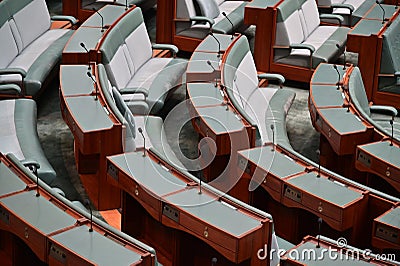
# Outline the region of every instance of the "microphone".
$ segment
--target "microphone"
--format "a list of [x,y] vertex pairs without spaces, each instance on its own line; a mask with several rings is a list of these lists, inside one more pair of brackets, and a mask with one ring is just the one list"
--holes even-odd
[[90,61],[90,57],[89,50],[88,50],[83,42],[81,42],[80,45],[87,53],[88,55],[88,70],[91,70]]
[[272,138],[273,136],[272,145],[272,151],[274,151],[275,139],[274,133],[275,135],[274,130],[274,125],[272,124],[271,123],[270,127],[272,131]]
[[322,218],[318,218],[318,231],[317,246],[315,247],[320,248],[320,243],[321,229],[321,225],[323,221]]
[[235,39],[234,38],[234,26],[232,22],[228,17],[225,12],[222,12],[222,15],[228,20],[231,25],[232,29],[230,30],[232,31],[231,40]]
[[[346,70],[346,50],[347,50],[345,45],[345,49],[343,53],[344,59],[344,63],[343,70]],[[340,45],[338,44],[336,44],[336,46],[340,51]]]
[[217,262],[217,258],[213,257],[215,258],[212,258],[211,262],[211,266],[215,266]]
[[[210,60],[207,60],[207,64],[213,69],[214,73],[216,70],[213,66]],[[215,85],[213,86],[217,87],[218,86],[217,77],[215,77]]]
[[99,100],[98,99],[97,97],[98,93],[98,87],[97,83],[92,74],[89,70],[87,73],[87,75],[90,79],[91,77],[91,79],[93,82],[95,86],[95,101]]
[[336,71],[338,75],[337,90],[341,89],[340,88],[340,83],[341,77],[340,76],[340,72],[339,72],[336,64],[333,65],[335,66],[333,66]]
[[88,207],[90,211],[90,227],[89,232],[93,232],[93,228],[92,223],[93,225],[93,221],[92,214],[93,216],[92,212],[92,209],[90,205],[90,203],[88,199],[86,199],[85,202]]
[[209,34],[209,35],[213,37],[216,41],[218,44],[218,52],[217,57],[220,58],[221,54],[221,45],[219,41],[214,35],[211,31]]
[[146,142],[145,137],[143,133],[143,131],[141,127],[139,127],[138,130],[141,135],[142,135],[144,142],[144,144],[143,157],[147,156],[146,155]]
[[104,24],[104,19],[102,15],[101,15],[99,11],[94,8],[92,10],[96,12],[101,18],[101,29],[102,27],[101,32],[104,32],[104,27],[105,29]]
[[[35,165],[31,165],[32,169],[32,171],[36,176],[36,197],[39,197],[40,196],[39,189],[39,178],[37,173],[37,169]],[[393,130],[392,131],[392,137],[393,135]],[[392,128],[393,129],[393,125]]]
[[318,150],[320,149],[316,150],[316,154],[318,155],[318,172],[317,176],[319,179],[320,175],[320,168],[321,164],[320,155],[320,150]]
[[386,19],[385,18],[385,10],[382,6],[378,0],[376,0],[376,4],[378,4],[380,8],[381,8],[383,12],[382,17],[382,24],[384,24]]
[[129,1],[125,0],[125,10],[128,10],[128,2]]
[[391,121],[390,119],[391,131],[391,141],[390,146],[393,146],[393,142],[394,128],[394,124],[393,126],[394,121],[394,117],[393,115]]

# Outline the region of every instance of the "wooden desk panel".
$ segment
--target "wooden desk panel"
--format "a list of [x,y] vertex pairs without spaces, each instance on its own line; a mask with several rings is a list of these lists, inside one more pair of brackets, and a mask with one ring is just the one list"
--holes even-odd
[[381,142],[376,142],[357,146],[356,158],[357,158],[356,164],[356,168],[361,171],[365,171],[373,173],[379,176],[384,179],[399,191],[400,191],[400,148],[396,145],[390,146],[390,141],[385,141]]
[[372,240],[372,245],[380,249],[384,248],[393,249],[400,249],[400,207],[394,207],[375,219],[374,219],[373,223]]

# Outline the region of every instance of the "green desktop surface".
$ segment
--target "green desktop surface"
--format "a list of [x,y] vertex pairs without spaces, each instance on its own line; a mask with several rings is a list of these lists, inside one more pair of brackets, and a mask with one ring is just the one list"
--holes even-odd
[[345,96],[342,91],[341,89],[337,90],[337,86],[327,85],[311,85],[312,92],[311,92],[313,97],[315,106],[318,107],[324,107],[341,106],[344,104],[344,100]]
[[[337,72],[334,68],[334,64],[320,64],[315,71],[313,75],[312,79],[310,83],[313,84],[323,84],[336,85],[339,79],[339,76]],[[346,71],[347,70],[343,70],[343,66],[341,65],[337,65],[337,70],[339,71],[340,77],[340,81],[343,81],[343,76]]]
[[229,204],[219,201],[205,192],[199,195],[199,189],[196,187],[165,197],[166,201],[184,210],[200,220],[205,222],[238,237],[250,231],[255,229],[261,225],[260,221],[250,217]]
[[12,172],[10,168],[6,166],[3,162],[0,162],[0,196],[25,189],[26,185],[26,183],[21,180],[14,172]]
[[112,128],[113,124],[103,107],[98,100],[96,101],[94,96],[80,96],[78,97],[69,97],[65,99],[66,103],[70,110],[72,115],[79,126],[83,132],[102,130]]
[[[125,8],[124,6],[112,5],[105,5],[104,7],[98,10],[98,11],[103,17],[103,25],[107,25],[109,26],[113,24],[122,14],[126,12]],[[96,27],[101,28],[102,25],[101,20],[102,20],[100,15],[98,14],[93,14],[80,26],[83,27]]]
[[274,150],[273,151],[271,146],[265,146],[242,151],[238,153],[253,163],[274,175],[279,178],[284,178],[296,174],[303,172],[305,169],[290,158]]
[[389,212],[388,212],[377,219],[378,221],[392,226],[398,228],[400,228],[400,207],[398,207],[393,209]]
[[94,89],[94,85],[92,79],[88,77],[87,73],[88,71],[88,65],[60,65],[60,77],[61,79],[60,84],[60,88],[64,96],[72,96],[77,95],[90,94]]
[[69,40],[64,48],[63,53],[80,53],[84,54],[87,53],[85,49],[79,44],[84,43],[85,47],[89,50],[95,49],[99,41],[103,37],[104,33],[98,28],[83,27],[79,27],[73,34]]
[[339,206],[344,206],[354,201],[363,197],[364,196],[360,193],[350,189],[342,184],[335,182],[323,177],[318,178],[316,173],[306,173],[286,180],[291,185],[325,200]]
[[[359,132],[366,131],[366,127],[361,121],[358,117],[351,112],[347,112],[347,108],[331,108],[329,109],[320,109],[321,116],[332,126],[332,128],[339,132],[339,133],[344,134],[355,132]],[[346,120],[346,123],[342,122]]]
[[234,114],[231,110],[226,110],[226,106],[211,106],[213,107],[198,108],[197,110],[201,118],[206,122],[210,129],[212,129],[216,134],[220,134],[244,130],[244,126],[239,116]]
[[389,20],[395,13],[397,10],[394,5],[381,4],[382,8],[378,5],[375,5],[370,11],[364,18],[367,19],[376,19],[382,22],[383,14],[383,12],[382,7],[385,11],[385,19]]
[[221,61],[222,57],[223,56],[219,57],[218,58],[216,53],[199,52],[194,52],[188,64],[187,68],[187,72],[192,73],[210,73],[214,72],[213,68],[209,65],[207,63],[208,59],[209,60],[214,68],[214,69],[218,70],[220,67],[219,65]]
[[139,152],[127,153],[120,155],[112,156],[108,159],[115,165],[121,169],[127,174],[132,177],[135,181],[158,196],[162,196],[176,191],[185,188],[187,184],[172,174],[159,164],[152,160],[148,155],[144,157],[143,152]]
[[397,168],[400,168],[400,148],[396,146],[390,146],[390,141],[386,141],[382,142],[378,142],[361,145],[358,147],[373,155],[376,157],[381,159]]
[[382,21],[378,20],[368,20],[364,19],[355,25],[355,26],[349,33],[349,34],[358,35],[369,36],[373,34],[377,34],[383,26]]
[[232,40],[232,36],[231,34],[227,35],[223,34],[213,34],[216,39],[218,39],[218,40],[220,44],[218,44],[217,40],[214,39],[213,36],[208,36],[197,46],[196,51],[197,52],[207,52],[218,53],[218,51],[223,52],[224,52],[235,39],[235,36]]
[[220,87],[215,87],[215,83],[188,83],[187,86],[188,95],[190,95],[190,99],[195,107],[199,107],[222,104],[224,101],[223,97],[221,94],[222,91],[218,88]]
[[254,8],[258,8],[263,9],[269,7],[271,7],[275,5],[280,1],[278,0],[253,0],[253,1],[248,2],[246,6]]
[[[344,254],[339,253],[339,248],[334,246],[330,248],[322,245],[318,248],[316,247],[316,243],[310,242],[306,242],[289,251],[286,256],[294,260],[299,262],[304,263],[309,266],[320,265],[326,265],[324,266],[333,265],[347,265],[351,266],[356,265],[372,265],[369,262],[361,260],[363,254],[361,250],[357,257],[357,253],[353,252],[348,252]],[[350,255],[354,254],[354,256]]]
[[50,239],[59,243],[64,247],[94,263],[97,265],[131,265],[141,260],[140,254],[126,248],[121,244],[95,231],[89,232],[89,226],[80,226],[50,237]]
[[36,197],[36,190],[26,192],[17,194],[1,199],[0,200],[1,204],[10,210],[27,223],[41,232],[46,235],[58,230],[75,225],[76,220],[48,200],[41,196]]

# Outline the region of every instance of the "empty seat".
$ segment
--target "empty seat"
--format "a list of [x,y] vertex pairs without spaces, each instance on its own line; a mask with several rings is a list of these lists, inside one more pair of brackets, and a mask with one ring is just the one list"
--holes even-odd
[[278,12],[276,28],[274,55],[274,61],[281,64],[298,66],[315,69],[321,62],[333,62],[340,56],[344,49],[347,39],[347,35],[349,28],[333,26],[322,26],[315,0],[287,0],[278,5]]
[[[108,77],[112,85],[119,90],[128,106],[134,114],[138,114],[157,113],[162,107],[169,91],[181,84],[182,76],[186,70],[187,60],[176,58],[156,58],[152,57],[152,46],[143,19],[142,13],[140,8],[136,8],[127,14],[112,28],[107,33],[100,47],[102,54],[102,61],[106,68]],[[175,54],[177,51],[177,47],[170,45],[153,45],[153,48],[172,50]],[[144,107],[147,103],[148,107]]]
[[[0,58],[0,83],[16,83],[22,86],[22,93],[26,95],[35,96],[41,88],[43,83],[52,70],[57,66],[61,58],[62,50],[73,32],[68,29],[50,29],[51,25],[51,19],[46,5],[45,0],[3,0],[0,4],[0,37],[2,41],[0,43],[0,50],[3,54]],[[70,20],[72,23],[76,23],[72,17],[63,16],[61,19]]]
[[[257,129],[257,136],[256,145],[260,145],[272,141],[270,138],[270,128],[266,125],[267,117],[271,117],[271,110],[269,106],[270,102],[274,98],[279,101],[281,108],[281,112],[286,114],[294,99],[295,93],[287,90],[268,87],[258,87],[259,78],[275,79],[281,84],[285,81],[282,75],[266,74],[258,76],[246,36],[241,36],[231,48],[226,58],[226,60],[222,68],[223,84],[226,88],[231,102],[246,120]],[[281,95],[282,97],[276,96]]]
[[102,3],[119,5],[123,6],[128,5],[128,6],[132,6],[134,5],[139,7],[144,11],[145,11],[155,6],[157,2],[157,0],[126,0],[128,1],[122,0],[96,0],[96,2]]
[[15,155],[23,164],[37,167],[37,175],[45,182],[49,184],[55,179],[56,173],[46,158],[39,141],[36,125],[37,121],[36,117],[37,113],[35,100],[27,99],[14,99],[10,100],[4,100],[0,101],[0,152],[4,154],[11,153]]
[[[375,0],[318,0],[318,6],[323,12],[327,12],[343,16],[344,20],[343,26],[344,25],[354,26],[370,9],[376,2]],[[380,4],[384,0],[379,0]]]
[[[363,82],[362,78],[361,73],[358,67],[355,67],[350,76],[349,83],[349,91],[351,99],[354,105],[363,117],[376,128],[382,132],[384,132],[386,136],[391,136],[391,120],[397,115],[397,111],[394,107],[388,106],[374,105],[370,105],[368,101]],[[400,123],[393,121],[394,138],[400,141]],[[380,113],[378,115],[373,113]]]
[[379,76],[378,90],[380,91],[398,94],[400,94],[400,47],[399,43],[400,37],[400,20],[396,19],[386,30],[383,34],[383,41],[381,57]]
[[[206,0],[177,0],[176,16],[177,20],[176,27],[176,34],[182,36],[190,37],[199,39],[203,39],[208,33],[211,27],[213,32],[225,34],[228,33],[232,33],[232,26],[229,21],[231,20],[234,30],[237,30],[243,26],[245,1]],[[222,14],[224,12],[229,18],[229,20]]]

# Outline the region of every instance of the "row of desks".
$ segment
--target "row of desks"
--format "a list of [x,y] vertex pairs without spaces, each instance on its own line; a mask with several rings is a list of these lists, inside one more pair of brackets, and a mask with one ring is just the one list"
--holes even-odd
[[[66,199],[60,200],[61,196],[56,197],[50,192],[51,188],[40,181],[41,188],[37,188],[36,183],[8,158],[0,154],[0,229],[12,234],[22,240],[36,255],[39,260],[50,265],[100,265],[125,265],[129,264],[142,265],[155,265],[155,256],[143,248],[129,241],[129,237],[122,238],[121,234],[117,235],[102,226],[95,221],[90,232],[90,220],[68,204]],[[23,253],[17,252],[11,255],[14,261],[23,261]],[[1,244],[6,251],[8,245],[16,245],[14,240]],[[29,265],[35,261],[26,261]],[[0,241],[7,239],[3,237]]]

